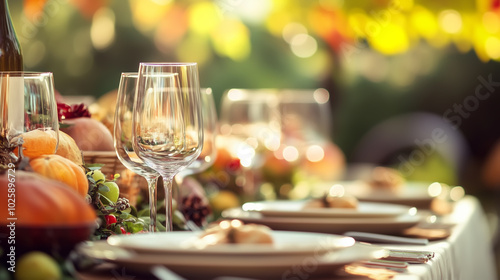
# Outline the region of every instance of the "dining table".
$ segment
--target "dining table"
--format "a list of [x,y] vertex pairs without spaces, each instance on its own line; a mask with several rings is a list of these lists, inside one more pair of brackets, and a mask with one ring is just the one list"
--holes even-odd
[[[432,214],[434,224],[445,225],[448,232],[445,237],[437,238],[428,238],[429,242],[425,244],[398,244],[390,242],[368,244],[357,242],[365,246],[375,246],[391,252],[390,256],[396,256],[393,263],[390,257],[385,256],[385,261],[373,260],[358,260],[339,267],[331,267],[332,271],[325,276],[314,273],[315,266],[305,260],[297,263],[284,270],[280,278],[275,276],[268,279],[284,279],[294,280],[301,279],[320,280],[347,279],[351,280],[378,279],[413,280],[441,280],[445,279],[462,280],[469,280],[473,279],[490,280],[497,279],[497,270],[493,247],[494,239],[483,206],[477,197],[470,195],[466,195],[457,201],[453,202],[451,210],[448,214],[436,216]],[[102,261],[95,265],[78,271],[77,278],[84,280],[119,279],[191,279],[183,275],[175,275],[167,266],[165,271],[170,271],[174,276],[162,276],[156,273],[137,273],[126,265],[117,264],[112,262]],[[248,278],[234,277],[227,275],[221,269],[221,275],[213,279],[222,280]],[[405,261],[408,251],[412,254],[409,259]],[[427,230],[432,229],[427,221]],[[247,279],[256,279],[252,276]],[[420,257],[415,257],[417,252]]]

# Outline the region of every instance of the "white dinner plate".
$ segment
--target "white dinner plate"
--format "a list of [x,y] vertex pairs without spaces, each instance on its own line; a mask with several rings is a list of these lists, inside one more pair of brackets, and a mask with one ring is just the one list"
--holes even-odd
[[403,205],[385,203],[371,202],[359,202],[357,208],[304,208],[304,205],[310,200],[301,200],[297,201],[289,200],[281,200],[276,201],[271,201],[249,202],[242,205],[242,209],[246,211],[253,211],[261,213],[265,217],[296,217],[319,218],[356,218],[395,217],[404,214],[408,214],[411,208],[411,207]]
[[222,244],[210,246],[200,247],[198,242],[202,232],[175,231],[173,232],[167,232],[129,235],[118,235],[112,236],[107,239],[108,244],[114,246],[145,253],[153,254],[158,253],[165,255],[198,255],[217,256],[240,257],[255,256],[253,257],[271,256],[296,255],[300,256],[311,255],[315,253],[342,249],[354,245],[354,239],[344,236],[328,234],[305,232],[270,231],[273,240],[273,244]]
[[379,189],[375,189],[362,180],[355,180],[351,181],[344,181],[332,183],[324,186],[324,190],[320,191],[323,193],[333,185],[339,184],[345,187],[345,193],[352,195],[362,201],[378,202],[403,204],[418,207],[428,207],[433,198],[428,191],[429,183],[421,182],[405,182],[399,189],[395,191]]
[[80,244],[76,251],[86,256],[118,264],[127,269],[126,273],[136,272],[149,274],[152,267],[159,265],[164,266],[176,273],[188,279],[199,279],[208,280],[219,276],[234,277],[246,277],[262,279],[294,279],[298,277],[304,277],[310,278],[314,276],[334,274],[336,269],[346,264],[358,261],[380,258],[386,256],[387,251],[379,247],[356,243],[352,246],[341,250],[299,258],[284,256],[263,257],[259,256],[248,256],[244,258],[236,258],[225,255],[219,256],[201,255],[165,255],[142,253],[109,245],[106,241],[88,242]]
[[222,217],[228,219],[238,219],[246,223],[252,223],[265,225],[275,230],[281,230],[324,233],[335,234],[342,234],[348,231],[360,231],[387,234],[399,234],[404,230],[419,223],[423,219],[418,215],[401,215],[394,217],[372,218],[315,218],[293,217],[264,217],[261,213],[241,210],[241,208],[234,208],[223,211]]

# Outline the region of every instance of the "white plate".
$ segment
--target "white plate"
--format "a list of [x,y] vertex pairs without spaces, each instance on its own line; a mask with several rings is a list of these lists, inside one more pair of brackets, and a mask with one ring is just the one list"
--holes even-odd
[[375,189],[362,180],[357,180],[353,181],[345,181],[334,183],[328,186],[324,186],[326,191],[331,185],[338,184],[344,186],[346,193],[354,196],[363,201],[381,202],[390,203],[395,203],[419,207],[427,206],[428,207],[433,197],[429,195],[428,190],[429,183],[419,182],[407,182],[399,189],[395,191]]
[[103,241],[82,243],[76,250],[85,256],[118,264],[126,268],[127,272],[134,271],[148,274],[153,266],[159,265],[164,266],[176,273],[189,279],[211,279],[218,276],[247,277],[262,279],[305,279],[321,275],[331,275],[335,273],[335,269],[353,262],[384,257],[387,252],[379,247],[360,244],[358,243],[345,249],[324,254],[315,254],[311,256],[296,258],[286,256],[274,257],[248,256],[244,258],[236,258],[229,256],[189,255],[165,255],[141,253],[110,245]]
[[400,234],[403,230],[415,225],[420,222],[422,218],[418,215],[402,215],[394,217],[378,218],[309,218],[283,217],[265,217],[260,214],[262,213],[245,211],[240,208],[234,208],[223,211],[222,216],[227,219],[238,219],[246,223],[251,223],[262,224],[268,226],[274,230],[282,230],[339,234],[349,231],[362,231],[375,233],[392,234]]
[[294,201],[288,200],[283,200],[281,201],[271,201],[249,202],[242,205],[242,209],[246,211],[253,211],[261,213],[265,217],[286,217],[331,218],[363,218],[386,217],[395,217],[404,214],[408,214],[411,208],[411,207],[402,205],[385,203],[371,202],[359,202],[357,209],[337,208],[324,208],[304,209],[304,205],[309,201],[307,200]]
[[252,256],[259,257],[263,256],[304,255],[311,255],[317,252],[322,252],[342,249],[354,245],[354,239],[339,235],[303,232],[270,231],[273,239],[273,244],[222,244],[214,246],[201,247],[197,245],[198,237],[203,233],[197,232],[175,231],[177,232],[169,232],[142,234],[112,236],[107,239],[108,244],[126,249],[153,254],[158,253],[165,255],[197,255],[243,257]]

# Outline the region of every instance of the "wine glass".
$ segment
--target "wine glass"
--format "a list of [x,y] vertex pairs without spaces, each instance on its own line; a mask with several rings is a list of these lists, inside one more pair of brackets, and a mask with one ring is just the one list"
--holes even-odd
[[221,140],[232,156],[239,159],[245,171],[245,182],[243,188],[244,193],[251,196],[250,198],[255,195],[257,185],[255,181],[257,171],[264,162],[264,159],[267,152],[274,151],[279,148],[281,131],[279,117],[279,113],[277,109],[278,99],[274,90],[262,89],[231,89],[223,95],[222,99],[220,121],[220,130]]
[[284,89],[279,91],[279,104],[278,106],[281,118],[282,134],[281,146],[279,155],[288,161],[293,162],[303,157],[314,158],[314,152],[318,147],[322,147],[328,142],[331,137],[332,115],[331,109],[328,103],[329,98],[329,94],[327,90],[320,88],[319,89],[311,90]]
[[197,63],[140,63],[138,74],[139,74],[135,102],[133,112],[133,148],[137,155],[149,166],[155,170],[162,176],[165,190],[166,224],[166,231],[172,231],[172,181],[174,176],[189,165],[200,155],[203,144],[203,129],[200,92]]
[[133,108],[135,101],[135,94],[138,77],[138,73],[122,73],[121,76],[118,91],[117,101],[114,120],[114,145],[116,152],[118,158],[126,168],[145,178],[147,182],[149,195],[149,207],[150,215],[149,232],[156,232],[157,198],[156,186],[159,175],[155,170],[145,164],[136,154],[133,149],[132,140],[132,124]]
[[[189,184],[189,182],[185,181],[185,178],[190,175],[202,172],[211,166],[215,161],[217,154],[216,142],[217,132],[217,115],[215,105],[211,88],[203,88],[200,90],[201,94],[202,106],[203,128],[204,133],[203,142],[203,148],[200,155],[196,158],[194,162],[178,173],[175,177],[177,188],[174,189],[174,196],[179,203],[183,203],[181,207],[184,207],[184,199],[183,192],[180,192],[179,188],[184,188],[183,183]],[[185,225],[192,230],[196,230],[198,226],[195,222],[188,220]]]
[[202,172],[212,165],[217,155],[216,143],[217,129],[217,115],[215,105],[211,88],[203,88],[200,90],[201,94],[203,126],[203,148],[200,155],[189,166],[182,170],[175,176],[178,184],[181,185],[183,177]]
[[[284,192],[277,188],[277,193],[293,199],[300,199],[319,191],[318,182],[336,180],[341,172],[336,160],[337,150],[331,139],[332,135],[332,113],[329,101],[330,95],[326,89],[320,88],[317,89],[281,89],[278,95],[282,130],[281,147],[272,155],[290,168],[297,171],[295,179],[289,178],[289,184],[301,187]],[[324,168],[327,168],[325,173]]]
[[2,125],[1,136],[5,138],[12,143],[18,142],[18,139],[25,133],[46,133],[50,135],[51,142],[48,140],[46,149],[53,149],[56,153],[59,139],[59,125],[54,90],[53,74],[50,72],[0,72],[0,96],[1,100],[0,111],[0,118]]

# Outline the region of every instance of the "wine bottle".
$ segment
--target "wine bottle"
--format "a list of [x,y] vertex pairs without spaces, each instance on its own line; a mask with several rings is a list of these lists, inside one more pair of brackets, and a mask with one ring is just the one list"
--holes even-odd
[[0,0],[0,71],[23,71],[23,59],[20,45],[15,32],[10,15],[8,4],[8,0]]

